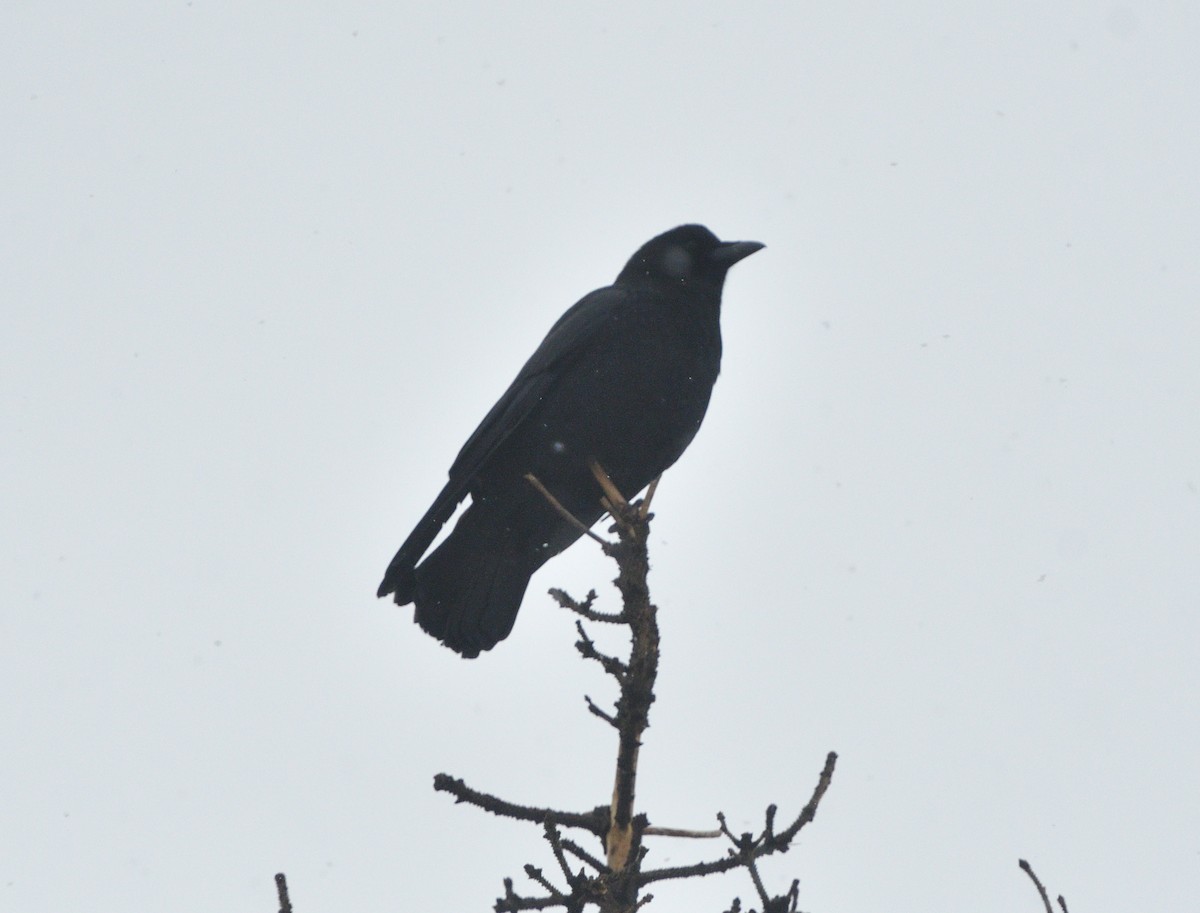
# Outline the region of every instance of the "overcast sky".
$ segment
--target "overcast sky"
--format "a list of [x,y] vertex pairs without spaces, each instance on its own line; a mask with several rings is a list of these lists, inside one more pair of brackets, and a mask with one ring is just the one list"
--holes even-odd
[[[768,247],[732,270],[725,294],[723,370],[702,432],[658,492],[650,577],[664,635],[659,694],[642,754],[641,807],[656,824],[703,828],[723,809],[736,831],[758,828],[768,802],[792,816],[807,799],[828,750],[841,753],[832,789],[798,847],[763,870],[777,892],[799,876],[804,911],[1038,911],[1020,856],[1078,911],[1195,910],[1200,889],[1200,120],[1200,8],[1183,2],[709,4],[27,3],[0,10],[0,262],[4,291],[0,312],[0,599],[0,910],[270,913],[275,871],[288,873],[298,911],[489,910],[505,877],[552,861],[535,828],[490,817],[431,791],[438,771],[515,800],[584,810],[609,799],[615,743],[582,701],[612,699],[604,676],[574,657],[572,621],[543,594],[554,585],[613,604],[612,567],[585,541],[535,575],[512,637],[478,661],[462,661],[373,594],[388,560],[439,489],[458,448],[564,308],[613,277],[643,240],[684,221]],[[753,887],[737,873],[693,885],[658,885],[653,910],[722,910]],[[724,846],[654,840],[651,866],[720,856]]]

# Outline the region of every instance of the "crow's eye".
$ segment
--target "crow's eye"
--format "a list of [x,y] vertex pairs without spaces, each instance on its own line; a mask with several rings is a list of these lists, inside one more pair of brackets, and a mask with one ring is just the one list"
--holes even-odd
[[662,268],[665,274],[674,279],[684,279],[691,271],[692,257],[683,247],[675,245],[667,249],[662,257]]

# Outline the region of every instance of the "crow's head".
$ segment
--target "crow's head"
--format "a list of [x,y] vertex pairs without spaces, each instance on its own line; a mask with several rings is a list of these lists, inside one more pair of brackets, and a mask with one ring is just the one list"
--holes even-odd
[[751,241],[722,242],[706,227],[696,224],[689,224],[672,229],[648,241],[633,256],[618,276],[617,284],[642,283],[647,282],[676,285],[706,284],[720,290],[726,273],[732,265],[764,247],[762,243]]

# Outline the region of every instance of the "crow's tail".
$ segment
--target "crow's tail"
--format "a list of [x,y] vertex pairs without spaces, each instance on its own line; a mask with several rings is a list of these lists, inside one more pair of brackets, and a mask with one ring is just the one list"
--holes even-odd
[[415,571],[415,619],[424,630],[464,657],[471,658],[492,647],[510,634],[531,575],[542,563],[520,536],[502,528],[477,505],[473,505],[460,518],[452,533]]
[[452,516],[458,504],[467,495],[462,483],[451,480],[445,486],[391,561],[377,592],[377,598],[393,593],[396,604],[403,605],[414,602],[416,581],[414,573],[415,567],[448,519]]

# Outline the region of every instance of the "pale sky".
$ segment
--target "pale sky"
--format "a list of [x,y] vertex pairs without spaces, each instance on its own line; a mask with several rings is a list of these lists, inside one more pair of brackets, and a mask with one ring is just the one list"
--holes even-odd
[[[789,818],[806,802],[828,750],[841,754],[833,786],[798,847],[763,867],[776,892],[801,878],[800,908],[813,913],[1040,910],[1020,856],[1076,911],[1193,911],[1200,893],[1200,90],[1200,8],[1187,3],[751,4],[238,4],[9,2],[0,13],[0,195],[2,472],[0,912],[270,913],[276,870],[288,873],[297,911],[487,910],[525,863],[553,865],[537,828],[487,816],[431,791],[438,771],[517,801],[583,810],[608,801],[616,744],[582,699],[611,700],[608,681],[574,656],[572,620],[543,594],[554,585],[614,608],[613,568],[585,541],[535,575],[512,637],[476,661],[459,660],[373,593],[387,561],[437,492],[459,447],[561,311],[612,278],[642,241],[683,221],[768,247],[732,270],[725,292],[723,369],[705,425],[656,498],[651,584],[664,636],[658,699],[641,756],[640,807],[658,825],[755,829],[771,801]],[[656,885],[656,912],[758,905],[741,873],[687,885]],[[648,866],[719,857],[724,846],[655,840]]]

